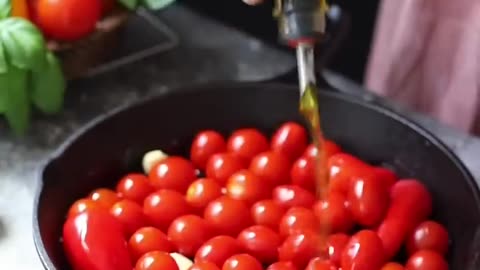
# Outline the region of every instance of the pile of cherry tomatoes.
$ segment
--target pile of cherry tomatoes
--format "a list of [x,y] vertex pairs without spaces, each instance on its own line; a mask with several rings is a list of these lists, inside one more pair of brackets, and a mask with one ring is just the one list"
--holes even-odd
[[332,141],[327,141],[325,146],[330,177],[329,195],[319,201],[315,195],[314,163],[319,151],[309,141],[305,128],[297,123],[286,122],[275,132],[270,140],[258,130],[251,128],[235,130],[227,139],[214,130],[201,131],[193,140],[189,159],[179,156],[168,156],[158,150],[146,155],[143,162],[147,174],[133,173],[121,178],[115,189],[100,188],[76,202],[70,209],[64,227],[63,239],[65,252],[75,270],[88,270],[218,270],[444,270],[449,268],[444,256],[449,246],[448,232],[442,225],[429,219],[432,209],[432,199],[425,186],[415,179],[400,179],[389,169],[370,165],[345,152]]

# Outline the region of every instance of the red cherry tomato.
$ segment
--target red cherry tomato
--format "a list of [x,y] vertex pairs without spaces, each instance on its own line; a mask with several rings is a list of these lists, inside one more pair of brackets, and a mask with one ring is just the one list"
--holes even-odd
[[124,237],[122,228],[118,221],[106,211],[88,211],[80,214],[68,219],[64,225],[63,230],[63,244],[66,255],[74,269],[83,270],[132,270],[132,266],[127,246]]
[[328,254],[329,260],[335,264],[335,265],[340,266],[341,262],[341,257],[344,249],[348,243],[350,239],[351,238],[347,235],[343,233],[336,233],[338,234],[333,234],[328,236],[326,243],[326,249],[327,249],[325,253]]
[[210,130],[206,130],[201,132],[197,134],[192,143],[190,151],[190,158],[195,165],[200,169],[204,170],[207,162],[210,157],[214,154],[220,153],[226,151],[226,144],[225,140],[221,134],[215,131]]
[[231,198],[226,196],[223,196],[211,202],[206,208],[204,214],[206,221],[212,224],[219,232],[223,234],[235,236],[243,229],[247,227],[252,223],[249,209],[245,203],[241,201],[237,200]]
[[143,211],[143,208],[135,202],[127,200],[122,200],[113,205],[110,211],[111,214],[122,224],[126,237],[130,237],[133,233],[142,227],[147,226],[149,222]]
[[380,269],[385,262],[384,252],[382,242],[375,232],[368,230],[363,230],[354,234],[343,250],[341,261],[341,268],[347,270],[365,270]]
[[395,183],[398,179],[398,178],[394,172],[386,168],[380,167],[374,167],[373,170],[377,178],[379,178],[385,185],[387,190],[390,191],[391,188]]
[[315,161],[317,160],[314,158],[305,157],[301,157],[295,161],[292,166],[290,172],[291,184],[296,185],[308,190],[315,190],[316,186]]
[[407,236],[408,232],[407,228],[410,221],[403,219],[398,219],[390,218],[384,220],[377,229],[377,233],[379,237],[382,241],[385,251],[386,259],[391,259],[397,254],[405,240]]
[[159,228],[165,231],[173,220],[180,216],[188,214],[191,212],[191,208],[185,199],[183,195],[175,191],[166,189],[164,190],[160,190],[150,195],[145,199],[144,206],[144,212],[154,225]]
[[140,257],[149,252],[154,251],[162,251],[170,253],[176,251],[174,246],[163,232],[156,228],[152,227],[143,227],[135,232],[130,238],[128,243],[129,251],[131,255],[133,261],[136,262]]
[[285,261],[279,261],[281,262],[277,262],[270,265],[266,270],[298,270],[296,266],[291,262]]
[[265,183],[271,187],[276,186],[281,184],[285,184],[289,182],[290,164],[289,159],[280,153],[269,151],[271,152],[264,152],[259,154],[253,158],[248,169],[265,181]]
[[300,187],[292,185],[283,185],[281,186],[277,186],[273,191],[273,200],[280,205],[284,207],[292,207],[297,206],[309,208],[312,207],[315,202],[315,196],[310,192]]
[[420,250],[413,254],[407,261],[405,269],[408,270],[448,270],[448,264],[444,258],[436,252],[428,250]]
[[227,181],[230,176],[235,173],[245,168],[246,168],[245,162],[240,158],[229,153],[223,153],[217,154],[211,156],[207,163],[206,168],[206,174],[208,178],[215,179],[219,184],[224,185]]
[[180,270],[175,260],[171,257],[169,253],[164,252],[160,251],[155,251],[144,254],[136,263],[135,270]]
[[309,263],[305,269],[306,270],[338,270],[338,269],[335,264],[328,260],[320,259],[322,258],[316,257],[318,258],[313,258]]
[[345,153],[339,153],[334,155],[329,158],[327,164],[330,176],[330,190],[346,194],[348,192],[350,185],[350,178],[355,177],[359,177],[373,173],[370,165],[357,158]]
[[320,223],[320,227],[329,232],[348,232],[354,225],[352,215],[350,211],[347,206],[347,202],[346,198],[342,193],[334,192],[330,192],[325,199],[318,201],[314,206],[314,212]]
[[268,227],[274,230],[278,230],[280,222],[287,209],[283,207],[276,203],[272,200],[263,200],[254,204],[251,209],[253,220],[255,224],[259,225],[263,225]]
[[219,270],[222,268],[220,268],[215,264],[211,262],[205,261],[199,261],[201,262],[196,262],[187,270]]
[[246,129],[240,129],[232,133],[227,142],[227,151],[233,154],[238,157],[242,158],[244,161],[248,162],[255,156],[260,153],[268,150],[269,146],[268,139],[259,131],[255,129],[248,128]]
[[302,207],[291,207],[281,219],[279,227],[279,231],[282,236],[287,236],[298,232],[307,231],[318,231],[319,230],[317,219],[312,210]]
[[410,236],[407,240],[407,245],[406,245],[408,253],[412,254],[419,250],[431,250],[437,252],[441,255],[445,255],[448,249],[449,241],[449,237],[448,232],[444,226],[436,222],[432,221],[426,221],[418,225]]
[[[323,145],[326,156],[327,159],[336,154],[342,152],[342,149],[337,144],[332,141],[328,140],[323,140]],[[307,157],[311,157],[315,158],[318,154],[318,148],[316,148],[314,144],[310,144],[305,151],[303,155],[303,156]]]
[[279,261],[291,261],[299,269],[304,269],[312,258],[319,257],[321,254],[321,239],[317,233],[310,231],[303,231],[305,232],[297,233],[293,234],[287,237],[279,249]]
[[292,122],[287,122],[280,127],[273,135],[271,141],[271,149],[276,152],[280,152],[286,156],[292,161],[298,158],[304,152],[308,142],[308,135],[306,129],[302,126],[296,123]]
[[97,202],[90,199],[80,199],[75,202],[70,208],[68,212],[68,218],[74,217],[75,216],[81,213],[91,211],[108,211],[108,208],[105,207]]
[[383,219],[388,208],[389,200],[389,194],[385,187],[377,177],[355,177],[351,179],[351,184],[348,193],[348,199],[350,203],[350,209],[353,217],[356,222],[357,223],[364,226],[374,226],[379,224]]
[[227,194],[231,198],[243,201],[249,205],[254,203],[259,200],[269,197],[271,193],[271,189],[257,176],[251,172],[247,170],[242,170],[229,177],[228,181],[226,186]]
[[379,270],[405,270],[405,269],[401,264],[393,262],[390,262],[386,264]]
[[239,254],[231,257],[226,260],[222,268],[222,270],[263,270],[263,268],[260,262],[254,257],[250,255],[246,254]]
[[151,193],[154,191],[153,187],[150,185],[148,177],[142,174],[129,174],[122,178],[117,185],[116,189],[117,193],[119,193],[122,198],[131,200],[141,204],[143,204],[144,199]]
[[186,199],[189,204],[198,209],[204,209],[209,203],[222,195],[222,187],[218,183],[218,182],[212,179],[208,178],[203,178],[195,181],[190,185],[187,191]]
[[178,218],[173,221],[168,230],[168,236],[170,240],[175,244],[179,252],[188,257],[193,257],[197,251],[202,245],[204,243],[213,236],[213,228],[205,220],[200,217],[193,215],[186,215]]
[[47,36],[54,39],[64,41],[74,41],[82,38],[88,35],[94,31],[97,22],[100,18],[102,8],[100,0],[38,0],[34,2],[36,4],[35,11],[35,17],[36,23],[41,29],[43,33]]
[[175,156],[171,156],[154,165],[150,171],[149,176],[150,181],[153,186],[158,189],[171,189],[183,193],[187,190],[188,186],[196,179],[196,173],[193,164],[189,161],[181,157]]
[[282,242],[282,241],[278,233],[267,227],[259,225],[255,225],[245,229],[239,234],[238,239],[239,242],[248,253],[256,257],[260,262],[268,264],[275,262],[278,258],[278,249]]
[[218,267],[222,267],[225,261],[230,257],[236,254],[243,252],[243,250],[238,240],[230,236],[221,235],[212,238],[203,244],[198,250],[195,256],[195,262],[206,261],[211,262],[218,266]]
[[94,201],[97,202],[106,208],[109,209],[117,202],[121,199],[115,192],[109,189],[103,188],[102,188],[94,190],[91,194],[90,192],[89,198]]

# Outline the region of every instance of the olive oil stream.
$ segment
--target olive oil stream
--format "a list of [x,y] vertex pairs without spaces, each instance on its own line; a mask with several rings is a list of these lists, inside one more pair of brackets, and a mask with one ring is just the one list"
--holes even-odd
[[[324,199],[327,194],[329,186],[329,175],[327,167],[327,161],[326,152],[324,146],[324,138],[321,126],[321,121],[317,93],[317,87],[313,83],[307,84],[300,99],[300,107],[299,105],[300,112],[306,120],[314,146],[319,150],[316,157],[316,165],[315,167],[316,183],[315,182],[317,198]],[[329,232],[329,227],[321,227],[320,230],[321,241],[324,243]]]

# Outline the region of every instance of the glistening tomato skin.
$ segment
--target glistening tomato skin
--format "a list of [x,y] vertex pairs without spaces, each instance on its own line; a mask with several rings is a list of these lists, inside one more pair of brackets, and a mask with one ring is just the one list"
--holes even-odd
[[297,185],[308,190],[315,190],[315,163],[316,159],[311,157],[307,157],[303,156],[296,160],[293,164],[290,170],[290,176],[292,185]]
[[250,127],[245,129],[239,129],[232,133],[227,142],[227,151],[238,157],[242,159],[248,163],[256,155],[269,149],[269,144],[267,138],[259,131]]
[[336,233],[338,234],[333,234],[328,236],[326,244],[326,249],[325,253],[328,254],[329,260],[335,264],[335,265],[340,266],[341,262],[341,257],[344,249],[348,243],[350,239],[351,238],[347,235],[342,233]]
[[144,199],[151,193],[154,191],[154,188],[150,185],[148,177],[142,174],[133,173],[125,176],[120,180],[116,187],[116,191],[119,193],[122,198],[131,200],[136,202],[140,204],[143,204]]
[[182,194],[178,192],[171,190],[164,189],[151,194],[145,199],[143,208],[146,215],[152,223],[156,227],[164,231],[166,231],[173,220],[180,216],[188,214],[192,212],[192,208],[187,202]]
[[135,270],[180,270],[175,260],[171,257],[169,253],[164,252],[160,251],[152,251],[154,252],[149,252],[142,256],[136,263]]
[[312,210],[308,208],[302,207],[291,207],[285,214],[280,221],[279,227],[279,231],[282,236],[287,236],[296,233],[306,231],[318,231],[319,227],[318,225],[318,221]]
[[280,261],[275,263],[274,263],[269,266],[268,266],[266,270],[298,270],[298,269],[292,262],[286,261]]
[[400,264],[395,262],[388,262],[390,263],[386,263],[380,270],[402,270],[406,269]]
[[281,185],[274,188],[272,195],[274,201],[280,205],[284,207],[304,207],[308,208],[312,207],[315,202],[315,196],[309,191],[297,186],[291,185]]
[[131,256],[133,261],[136,262],[140,257],[149,252],[154,251],[162,251],[170,253],[175,251],[175,247],[164,233],[156,228],[152,227],[145,227],[136,231],[130,238],[128,245]]
[[316,257],[318,258],[313,258],[309,263],[305,269],[306,270],[338,270],[337,266],[332,262],[328,260],[320,259],[322,258]]
[[149,175],[150,183],[157,189],[170,189],[175,190],[179,192],[184,193],[192,182],[196,179],[196,175],[195,168],[192,163],[188,160],[182,157],[176,156],[171,156],[167,158],[154,165],[150,171]]
[[448,232],[444,226],[434,221],[426,221],[418,225],[408,238],[406,246],[407,250],[410,255],[414,253],[419,250],[431,250],[437,252],[441,255],[445,255],[448,249],[449,241],[449,237]]
[[273,187],[279,185],[288,183],[289,179],[290,166],[290,162],[286,156],[281,153],[270,151],[258,154],[254,157],[251,162],[249,168],[250,171],[259,177],[264,181],[266,185]]
[[110,212],[122,225],[124,230],[125,235],[128,239],[134,232],[142,227],[149,225],[149,220],[145,215],[141,206],[134,202],[129,200],[122,200],[113,205]]
[[351,212],[348,208],[346,196],[341,193],[335,192],[330,192],[324,199],[320,200],[315,204],[313,209],[315,214],[319,221],[320,225],[322,229],[328,232],[348,232],[354,225],[353,218]]
[[360,177],[366,175],[372,174],[372,167],[366,163],[359,159],[351,155],[344,153],[339,153],[332,156],[328,159],[327,166],[329,171],[330,177],[330,190],[346,194],[348,192],[350,185],[350,178],[355,177]]
[[271,149],[276,152],[282,153],[290,159],[290,161],[294,161],[296,159],[301,156],[307,146],[308,139],[308,135],[306,129],[302,126],[294,122],[287,122],[282,125],[273,135],[271,141]]
[[224,264],[222,268],[222,270],[262,270],[263,268],[260,262],[254,257],[248,254],[237,254],[227,259]]
[[274,230],[278,230],[280,222],[282,218],[286,211],[286,208],[278,204],[272,200],[263,200],[257,202],[251,207],[251,211],[254,223],[258,225],[263,225],[269,227]]
[[278,247],[281,245],[282,241],[278,233],[267,227],[259,225],[255,225],[245,229],[241,232],[237,238],[239,242],[248,253],[254,256],[261,262],[265,264],[269,264],[275,262],[278,258]]
[[203,244],[198,250],[195,256],[195,262],[206,261],[212,262],[221,268],[226,260],[232,256],[241,253],[245,251],[241,246],[237,239],[230,236],[221,235],[212,238]]
[[436,252],[428,250],[420,250],[413,254],[407,261],[405,269],[408,270],[448,270],[448,264],[444,258]]
[[370,230],[362,230],[352,236],[352,237],[343,250],[341,261],[341,268],[347,270],[365,270],[380,269],[385,261],[385,257],[382,242],[375,232]]
[[[342,151],[341,147],[332,141],[330,140],[324,140],[323,142],[324,152],[325,150],[325,155],[327,159],[334,155],[338,153],[341,153]],[[313,157],[315,158],[318,154],[318,150],[315,146],[314,144],[310,144],[305,151],[303,155],[305,157]]]
[[35,22],[40,28],[45,35],[56,40],[65,41],[74,41],[83,38],[94,31],[97,21],[100,19],[102,10],[102,5],[100,0],[39,0],[35,2]]
[[195,165],[200,169],[204,170],[207,162],[210,157],[214,154],[224,152],[226,149],[226,142],[222,135],[216,131],[210,130],[206,130],[197,134],[192,143],[190,151],[190,158]]
[[188,257],[193,257],[202,244],[213,236],[213,228],[205,220],[200,217],[193,215],[186,215],[178,218],[173,221],[168,230],[168,237],[176,246],[179,252],[184,255]]
[[322,240],[318,233],[311,231],[303,231],[305,232],[295,233],[287,237],[279,249],[279,261],[289,261],[293,263],[298,269],[304,269],[312,258],[318,257],[322,255],[322,248],[321,246]]
[[245,168],[246,164],[241,158],[230,153],[219,153],[211,156],[208,161],[206,165],[206,176],[217,181],[220,185],[224,185],[227,181],[230,176],[235,173]]
[[233,236],[237,236],[240,231],[252,224],[252,218],[251,220],[250,210],[244,202],[237,200],[231,198],[227,196],[223,196],[207,204],[209,205],[205,208],[204,215],[205,220],[211,224],[215,229],[224,234]]
[[92,211],[85,212],[68,219],[65,223],[63,229],[63,243],[65,252],[74,269],[79,270],[132,270],[132,264],[130,260],[130,256],[124,236],[122,227],[115,218],[106,211]]

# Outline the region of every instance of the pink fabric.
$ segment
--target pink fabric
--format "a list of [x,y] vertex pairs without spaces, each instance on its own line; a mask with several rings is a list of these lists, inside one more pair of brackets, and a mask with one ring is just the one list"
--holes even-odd
[[380,10],[379,17],[366,77],[366,84],[368,88],[377,93],[394,99],[404,103],[416,110],[429,114],[454,127],[467,131],[480,127],[480,86],[480,0],[383,0]]

